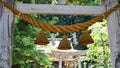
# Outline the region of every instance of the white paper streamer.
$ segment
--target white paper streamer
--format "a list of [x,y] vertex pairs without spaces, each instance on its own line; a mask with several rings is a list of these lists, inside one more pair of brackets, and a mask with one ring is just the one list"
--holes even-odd
[[51,44],[53,45],[57,44],[55,42],[55,39],[54,34],[51,34]]
[[76,35],[75,31],[72,35],[73,37],[73,44],[77,45],[78,43],[76,36]]

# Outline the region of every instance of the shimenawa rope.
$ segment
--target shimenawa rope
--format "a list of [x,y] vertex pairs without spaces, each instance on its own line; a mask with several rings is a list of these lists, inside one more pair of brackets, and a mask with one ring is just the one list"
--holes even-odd
[[17,10],[7,3],[1,0],[0,1],[0,3],[6,7],[10,10],[15,14],[19,16],[29,23],[45,30],[46,30],[54,32],[62,32],[60,33],[69,32],[73,32],[77,31],[82,30],[90,26],[100,20],[109,16],[111,13],[119,8],[120,8],[120,4],[117,5],[105,12],[97,17],[90,20],[86,22],[72,25],[68,26],[53,25],[45,23],[43,23],[39,21],[37,21],[22,13]]

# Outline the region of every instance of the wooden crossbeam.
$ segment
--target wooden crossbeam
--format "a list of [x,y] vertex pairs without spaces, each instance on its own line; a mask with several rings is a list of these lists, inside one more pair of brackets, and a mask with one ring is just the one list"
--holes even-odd
[[65,15],[97,15],[101,14],[106,11],[105,7],[103,6],[71,6],[61,5],[57,5],[43,4],[22,4],[24,3],[20,4],[22,3],[16,5],[16,9],[17,9],[22,12],[26,14],[50,14]]

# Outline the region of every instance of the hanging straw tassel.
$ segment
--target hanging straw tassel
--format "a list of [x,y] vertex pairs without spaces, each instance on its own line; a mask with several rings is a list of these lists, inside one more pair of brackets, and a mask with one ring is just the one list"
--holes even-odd
[[40,31],[40,34],[39,34],[34,42],[35,44],[40,45],[46,45],[50,42],[49,41],[45,35],[44,31]]
[[80,38],[79,43],[82,44],[89,44],[94,43],[94,42],[91,36],[89,35],[88,30],[84,30],[83,33]]
[[58,47],[58,49],[63,50],[67,50],[71,49],[71,46],[69,40],[68,41],[67,36],[64,35],[62,38],[62,39]]

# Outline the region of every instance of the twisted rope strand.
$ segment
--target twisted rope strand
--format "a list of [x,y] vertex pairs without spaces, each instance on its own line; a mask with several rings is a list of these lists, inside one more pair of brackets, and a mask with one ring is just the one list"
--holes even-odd
[[86,22],[72,25],[68,26],[62,26],[56,25],[52,25],[45,23],[43,23],[39,21],[39,22],[22,13],[17,10],[7,3],[1,0],[0,1],[0,3],[6,7],[10,10],[15,14],[19,16],[29,23],[35,26],[43,29],[46,30],[54,32],[62,32],[60,33],[69,32],[73,32],[77,31],[82,30],[90,26],[100,20],[104,18],[109,16],[111,13],[119,8],[120,8],[120,4],[119,4],[105,12],[101,15],[100,15],[97,17],[90,20]]

